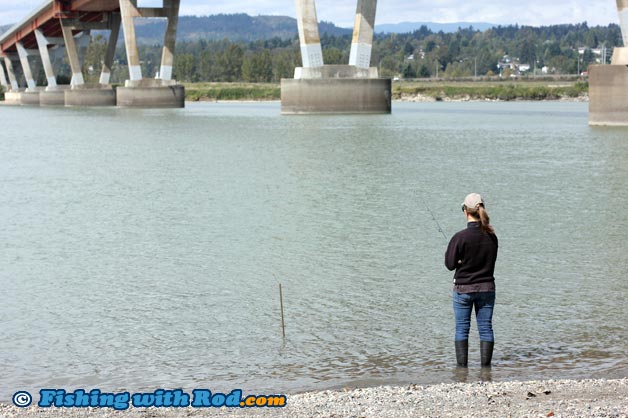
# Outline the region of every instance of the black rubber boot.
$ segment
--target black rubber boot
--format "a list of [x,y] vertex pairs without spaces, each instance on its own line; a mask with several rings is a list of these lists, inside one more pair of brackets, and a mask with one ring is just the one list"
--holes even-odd
[[493,354],[494,342],[484,341],[480,341],[481,361],[481,367],[491,367],[492,356]]
[[461,340],[459,341],[455,341],[456,358],[458,367],[468,367],[468,340]]

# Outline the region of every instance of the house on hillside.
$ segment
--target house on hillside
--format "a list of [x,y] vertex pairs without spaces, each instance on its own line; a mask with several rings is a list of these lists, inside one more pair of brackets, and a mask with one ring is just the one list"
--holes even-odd
[[530,70],[531,67],[530,64],[521,64],[519,58],[512,58],[508,55],[505,55],[498,61],[497,68],[501,77],[506,71],[510,76],[515,76],[520,75]]

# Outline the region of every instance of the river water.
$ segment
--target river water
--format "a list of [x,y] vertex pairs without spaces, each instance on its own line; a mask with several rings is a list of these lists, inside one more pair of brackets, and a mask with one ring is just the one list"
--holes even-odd
[[[189,104],[182,110],[155,110],[0,107],[0,168],[0,400],[7,401],[16,390],[95,388],[134,391],[168,388],[288,392],[366,385],[550,378],[625,377],[628,373],[628,245],[628,130],[588,127],[586,103],[394,103],[392,116],[281,116],[278,103]],[[471,190],[482,193],[501,243],[497,266],[496,348],[491,375],[480,373],[477,331],[473,321],[469,374],[456,373],[453,345],[452,276],[442,264],[447,237],[466,226],[459,204]],[[278,283],[282,283],[286,338],[282,337]]]

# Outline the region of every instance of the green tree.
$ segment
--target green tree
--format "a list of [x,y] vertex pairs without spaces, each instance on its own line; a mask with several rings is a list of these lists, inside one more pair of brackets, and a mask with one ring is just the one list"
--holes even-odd
[[432,75],[431,74],[427,65],[424,64],[420,66],[418,74],[418,77],[423,78],[428,78]]
[[185,82],[190,82],[197,81],[195,76],[196,74],[196,64],[195,57],[191,54],[176,54],[174,61],[173,75],[175,79]]
[[521,42],[519,46],[519,57],[521,63],[528,63],[532,66],[536,58],[536,44],[535,39],[527,38]]
[[243,59],[244,54],[243,49],[239,44],[230,44],[227,48],[218,58],[218,63],[220,70],[220,81],[229,81],[227,82],[237,81],[241,79]]
[[412,66],[411,64],[407,64],[403,72],[403,77],[407,79],[412,78],[416,78],[416,72]]
[[295,68],[301,65],[300,60],[301,59],[299,51],[291,49],[282,49],[273,54],[272,58],[273,80],[278,81],[282,78],[293,78]]
[[97,83],[99,80],[106,53],[107,46],[107,42],[102,35],[97,35],[91,39],[84,56],[82,66],[82,72],[87,83]]
[[242,70],[242,77],[245,81],[256,82],[269,82],[273,79],[272,62],[272,58],[269,50],[265,49],[252,53],[246,54],[243,59]]
[[341,50],[335,47],[331,47],[329,48],[323,49],[323,55],[324,63],[330,65],[339,64],[343,64],[343,54]]
[[381,59],[380,72],[380,76],[385,77],[391,77],[395,76],[399,74],[400,64],[395,58],[389,56]]

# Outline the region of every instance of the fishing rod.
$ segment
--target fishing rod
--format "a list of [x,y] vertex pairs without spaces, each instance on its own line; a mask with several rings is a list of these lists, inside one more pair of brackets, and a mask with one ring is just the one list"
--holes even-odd
[[438,230],[442,235],[446,241],[449,241],[447,235],[446,235],[431,209],[426,205],[425,206],[427,210],[430,214],[438,229]]

